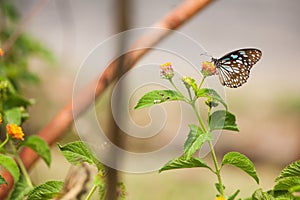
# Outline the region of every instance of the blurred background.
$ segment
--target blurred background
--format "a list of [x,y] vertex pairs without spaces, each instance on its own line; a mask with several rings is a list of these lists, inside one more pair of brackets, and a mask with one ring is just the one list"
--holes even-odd
[[[263,53],[262,59],[253,68],[248,82],[240,88],[234,89],[226,89],[226,99],[230,109],[236,116],[241,133],[223,132],[215,146],[218,156],[223,155],[229,151],[238,151],[248,156],[255,162],[261,181],[259,186],[249,177],[241,171],[229,167],[224,169],[224,183],[227,187],[227,193],[234,192],[237,187],[241,189],[240,197],[248,197],[255,188],[262,187],[265,191],[273,186],[273,181],[283,167],[293,161],[300,158],[300,84],[299,80],[300,46],[300,1],[296,0],[285,1],[275,0],[220,0],[213,2],[184,25],[177,30],[198,41],[213,57],[219,57],[232,50],[244,47],[255,47],[261,49]],[[26,132],[37,133],[63,106],[71,98],[74,80],[81,64],[96,45],[117,33],[114,1],[94,0],[87,1],[72,0],[50,1],[43,11],[25,27],[25,31],[38,39],[53,52],[57,60],[54,66],[32,58],[30,69],[42,79],[39,85],[23,85],[26,96],[36,99],[37,104],[30,108],[31,117],[26,125]],[[127,188],[128,195],[127,199],[133,200],[142,199],[202,199],[213,199],[215,192],[213,185],[216,181],[214,176],[201,169],[171,171],[160,174],[156,172],[144,174],[136,174],[122,173],[121,176]],[[150,26],[180,4],[179,0],[152,1],[138,0],[131,0],[130,21],[130,28],[141,28]],[[49,170],[44,163],[38,161],[31,173],[36,183],[51,179],[64,179],[69,167],[67,163],[59,152],[56,146],[52,147],[53,157],[52,165]],[[37,2],[33,0],[19,1],[13,0],[22,17],[26,15]],[[73,127],[67,135],[58,142],[62,144],[79,139]]]

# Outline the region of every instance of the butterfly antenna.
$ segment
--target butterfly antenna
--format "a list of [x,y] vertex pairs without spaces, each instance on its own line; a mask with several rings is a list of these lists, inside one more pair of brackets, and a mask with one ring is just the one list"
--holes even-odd
[[205,55],[211,57],[213,57],[207,53],[209,52],[203,52],[205,53],[201,53],[200,56]]

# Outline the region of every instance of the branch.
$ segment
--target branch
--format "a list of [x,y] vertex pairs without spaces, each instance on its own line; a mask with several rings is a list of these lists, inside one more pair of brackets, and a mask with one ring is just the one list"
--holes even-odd
[[[72,100],[67,103],[61,110],[38,134],[42,138],[50,145],[53,145],[60,138],[73,122],[73,115],[75,117],[86,110],[94,100],[94,96],[99,97],[102,93],[109,85],[109,84],[115,80],[118,73],[116,73],[118,64],[117,61],[110,64],[106,69],[99,80],[94,80],[81,91],[74,100],[77,105],[79,105],[76,110],[72,110]],[[149,46],[150,47],[154,46],[170,33],[174,29],[176,29],[187,21],[199,11],[211,2],[211,0],[186,0],[163,18],[152,26],[164,29],[164,31],[154,32],[146,32],[141,38],[136,41],[132,47],[132,49],[139,49],[139,47]],[[133,66],[149,49],[142,49],[133,51],[127,54],[124,59],[124,67],[122,73],[123,74],[132,68]],[[29,169],[38,158],[38,155],[28,148],[24,148],[20,155],[25,167]],[[4,198],[12,187],[13,180],[10,174],[6,170],[3,174],[3,176],[8,183],[8,187],[3,185],[0,189],[0,199]],[[96,93],[94,90],[96,87]]]

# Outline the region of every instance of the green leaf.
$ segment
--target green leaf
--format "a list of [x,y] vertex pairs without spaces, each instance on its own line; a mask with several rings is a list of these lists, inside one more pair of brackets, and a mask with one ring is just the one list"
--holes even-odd
[[4,167],[13,177],[14,179],[14,183],[17,183],[19,179],[20,175],[20,172],[18,167],[16,163],[13,158],[10,157],[2,154],[0,154],[0,166]]
[[[221,188],[219,183],[215,183],[215,187],[220,194],[221,194]],[[223,190],[225,190],[225,186],[223,184],[222,188],[223,186]]]
[[0,175],[0,188],[2,184],[4,184],[8,185],[5,179]]
[[300,186],[300,177],[292,176],[293,177],[288,177],[282,178],[278,181],[277,182],[275,186],[274,185],[274,190],[285,190],[290,191],[292,187],[293,189],[293,190],[298,187]]
[[297,161],[296,161],[290,164],[282,170],[280,174],[275,180],[276,182],[283,178],[296,176],[300,177],[300,160],[299,160]]
[[27,197],[27,194],[33,189],[29,186],[28,186],[26,181],[24,177],[22,175],[19,180],[16,184],[11,194],[9,199],[12,200],[23,200],[26,195]]
[[252,196],[252,200],[275,200],[275,198],[266,192],[263,192],[262,189],[259,189],[255,191]]
[[239,168],[245,172],[253,178],[258,183],[259,183],[259,179],[256,172],[254,165],[249,158],[248,158],[244,155],[237,152],[228,152],[223,158],[222,162],[222,166],[226,165],[224,164],[229,164]]
[[61,181],[49,181],[47,182],[42,184],[35,187],[29,194],[27,200],[34,200],[41,199],[45,200],[52,199],[58,196],[63,186],[63,182]]
[[237,196],[239,194],[240,190],[237,190],[236,192],[228,197],[227,200],[234,200]]
[[197,158],[194,157],[188,158],[184,156],[180,156],[182,157],[176,158],[170,161],[159,170],[159,172],[175,169],[190,168],[202,167],[206,168],[211,169],[205,162],[204,160]]
[[300,198],[300,197],[297,197],[295,196],[291,193],[287,191],[271,191],[268,193],[272,193],[276,200],[299,200]]
[[227,104],[225,102],[215,90],[206,88],[200,88],[202,89],[198,89],[197,93],[197,97],[204,97],[213,99],[215,101],[220,102],[227,110]]
[[29,100],[22,97],[16,94],[14,95],[10,95],[7,100],[4,101],[3,105],[4,109],[10,109],[15,107],[19,107],[21,106],[25,108],[26,108],[30,105],[34,104],[34,100],[33,99],[29,99]]
[[237,126],[235,116],[231,113],[225,110],[220,110],[216,111],[210,115],[208,121],[210,128],[211,131],[216,130],[224,130],[239,131],[238,127]]
[[21,146],[25,146],[28,147],[37,153],[44,161],[47,165],[49,167],[50,167],[51,161],[51,155],[49,147],[47,143],[41,138],[35,135],[34,135],[27,137],[21,144]]
[[142,97],[140,99],[135,107],[135,109],[138,109],[152,106],[153,105],[162,103],[168,101],[180,100],[184,100],[184,97],[175,91],[173,90],[155,90],[148,93],[147,93]]
[[103,166],[97,159],[90,149],[89,145],[88,144],[81,141],[77,141],[75,142],[69,143],[63,146],[62,147],[59,143],[58,145],[64,156],[70,163],[75,165],[79,165],[83,162],[86,162],[90,164],[95,164],[99,171],[103,169]]
[[185,141],[184,148],[184,155],[188,158],[192,157],[192,156],[196,151],[200,149],[205,142],[213,139],[212,135],[209,133],[204,133],[197,125],[191,124],[189,125],[190,129],[190,132],[189,132],[187,140]]
[[21,123],[21,112],[20,108],[13,108],[8,110],[7,110],[4,112],[5,120],[7,123],[8,124],[15,124],[19,126]]

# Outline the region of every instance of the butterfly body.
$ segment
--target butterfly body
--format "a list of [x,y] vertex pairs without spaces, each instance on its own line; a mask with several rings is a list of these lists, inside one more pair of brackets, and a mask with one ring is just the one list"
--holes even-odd
[[240,86],[246,82],[249,77],[251,68],[252,68],[255,63],[261,58],[262,54],[262,52],[258,49],[252,48],[249,48],[245,49],[240,49],[229,53],[218,59],[212,57],[212,61],[217,69],[220,81],[223,85],[228,86],[226,87],[236,88]]

